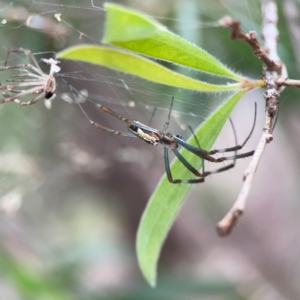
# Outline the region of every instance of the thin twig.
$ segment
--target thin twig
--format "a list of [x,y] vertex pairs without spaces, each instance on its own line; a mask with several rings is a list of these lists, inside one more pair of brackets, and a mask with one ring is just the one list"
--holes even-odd
[[[264,130],[258,145],[251,161],[247,169],[244,174],[244,183],[242,188],[237,199],[232,207],[221,221],[217,225],[217,231],[220,236],[224,236],[229,234],[234,226],[238,218],[243,214],[248,196],[251,188],[252,182],[255,172],[257,168],[266,145],[268,143],[273,139],[271,134],[266,130]],[[271,118],[266,117],[266,121],[271,122]],[[265,124],[265,127],[270,126]]]
[[254,31],[250,31],[247,33],[243,32],[240,27],[240,22],[236,20],[233,20],[231,17],[227,16],[219,20],[219,24],[224,27],[228,27],[231,31],[231,37],[232,41],[237,39],[242,40],[249,44],[252,49],[255,56],[262,60],[269,70],[276,70],[281,68],[281,65],[279,61],[274,60],[270,59],[266,50],[262,47],[257,39],[257,33]]
[[[254,50],[254,54],[263,61],[264,79],[266,83],[266,90],[264,94],[265,104],[265,122],[262,135],[249,166],[244,174],[244,182],[239,195],[233,206],[222,220],[217,225],[217,233],[222,236],[229,234],[234,226],[237,220],[244,212],[246,201],[250,191],[255,172],[257,168],[265,148],[267,144],[273,140],[272,132],[274,125],[274,121],[278,112],[279,102],[279,96],[284,82],[287,82],[287,75],[285,67],[281,62],[277,52],[277,41],[278,37],[277,22],[277,8],[274,0],[261,0],[262,13],[263,17],[263,23],[262,34],[264,41],[264,50],[256,38],[256,33],[250,32],[246,34],[241,31],[239,27],[239,23],[232,21],[233,26],[228,26],[232,31],[232,37],[238,38],[247,42]],[[281,86],[277,84],[278,80],[282,82]]]
[[300,88],[300,80],[295,80],[287,78],[284,79],[283,77],[276,79],[276,84],[279,86],[287,86],[296,87]]

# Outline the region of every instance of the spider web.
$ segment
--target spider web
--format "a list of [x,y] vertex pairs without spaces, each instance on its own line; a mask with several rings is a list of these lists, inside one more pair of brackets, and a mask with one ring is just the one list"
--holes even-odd
[[[2,34],[10,35],[10,39],[4,43],[3,49],[14,47],[28,48],[36,55],[44,56],[46,51],[54,53],[70,46],[82,43],[100,44],[105,16],[103,5],[104,1],[64,1],[53,3],[49,3],[41,1],[28,1],[11,2],[7,4],[3,3],[0,9],[2,20]],[[111,90],[110,95],[110,101],[117,105],[127,106],[129,102],[147,108],[168,108],[170,101],[170,95],[174,95],[176,99],[174,111],[193,117],[202,117],[212,110],[216,108],[216,104],[210,104],[207,102],[213,102],[212,98],[218,98],[217,96],[211,97],[206,103],[205,96],[200,95],[203,101],[199,101],[199,93],[171,90],[115,72],[109,72],[105,69],[93,68],[87,65],[72,63],[73,72],[67,72],[63,61],[61,74],[65,77],[71,78],[75,80],[101,83]],[[207,3],[203,3],[202,12],[192,1],[191,4],[180,4],[183,8],[179,9],[169,3],[164,10],[158,12],[153,2],[153,7],[141,4],[137,4],[137,9],[148,9],[150,15],[167,25],[173,23],[172,30],[196,44],[201,44],[201,34],[197,34],[200,29],[212,29],[218,27],[218,17],[222,17],[227,8],[232,5],[227,1],[217,15],[212,10]],[[19,35],[35,33],[43,34],[44,39],[40,38],[35,44],[25,41],[20,42]],[[176,9],[180,12],[173,18],[164,16]],[[248,18],[244,17],[237,7],[235,12],[238,17],[245,19],[246,26]],[[102,98],[102,92],[91,90],[88,95],[95,97],[95,93]],[[234,62],[230,67],[237,68],[242,59]],[[199,74],[192,71],[188,74],[199,78]],[[198,21],[204,16],[210,21]],[[225,58],[227,54],[222,54],[220,59]],[[228,37],[223,33],[222,38]],[[225,97],[221,96],[220,101]],[[2,54],[5,55],[5,49]]]
[[[74,102],[69,86],[57,77],[56,97],[50,111],[43,105],[43,101],[26,108],[11,102],[0,106],[0,211],[0,230],[1,272],[0,295],[5,299],[51,299],[57,295],[59,299],[70,299],[70,295],[82,299],[131,299],[156,298],[162,295],[169,299],[219,299],[221,295],[230,299],[258,297],[266,299],[283,299],[281,292],[289,290],[295,281],[299,251],[297,244],[299,221],[297,212],[299,200],[298,153],[288,148],[289,144],[299,147],[299,114],[289,115],[289,122],[298,129],[286,139],[276,135],[273,156],[267,157],[260,169],[264,174],[256,180],[258,191],[253,190],[253,198],[258,200],[251,203],[250,213],[255,220],[243,219],[247,234],[232,236],[229,243],[216,241],[212,228],[221,214],[219,206],[225,205],[229,207],[239,191],[242,174],[248,162],[239,161],[234,170],[207,178],[205,183],[194,187],[187,205],[183,208],[162,256],[168,258],[156,294],[149,294],[149,289],[140,284],[133,248],[133,238],[147,200],[165,171],[162,146],[153,147],[137,139],[119,137],[93,128]],[[161,130],[168,116],[171,97],[176,97],[169,131],[186,139],[190,134],[187,125],[195,129],[227,97],[219,94],[208,95],[158,85],[138,78],[100,67],[69,61],[62,61],[60,74],[75,87],[97,102],[107,106],[122,116],[137,120]],[[71,46],[85,43],[100,44],[105,16],[104,1],[93,0],[21,0],[0,2],[0,64],[4,63],[7,49],[20,47],[31,50],[37,59],[55,57],[55,53]],[[243,31],[255,30],[260,33],[260,6],[258,0],[207,0],[173,1],[150,0],[146,1],[125,0],[115,2],[145,12],[181,36],[205,49],[230,67],[250,77],[258,78],[262,75],[249,73],[255,61],[250,50],[230,41],[228,31],[218,27],[217,20],[227,14],[242,21]],[[240,142],[249,134],[253,119],[253,100],[262,98],[253,92],[236,107],[232,117]],[[89,116],[95,121],[110,128],[126,131],[125,124],[85,102],[84,107]],[[230,126],[226,126],[215,147],[222,148],[233,145],[234,140]],[[245,151],[252,150],[263,126],[262,116],[258,115],[256,130]],[[194,78],[207,79],[203,74],[169,65],[166,66]],[[11,53],[10,64],[25,63],[29,61],[23,53]],[[172,293],[173,288],[160,289],[163,280],[173,283],[175,275],[181,280]],[[6,260],[6,253],[14,254],[23,263],[19,273],[16,263],[10,264],[11,256]],[[0,72],[0,81],[2,85],[12,72]],[[49,294],[40,293],[50,280]],[[137,285],[137,293],[127,294],[131,287]],[[34,281],[35,277],[43,278],[40,286]],[[264,111],[263,103],[258,103],[258,112]],[[20,292],[22,285],[27,291],[26,297]],[[36,274],[27,280],[26,274]],[[34,296],[27,294],[32,287]],[[45,279],[39,271],[50,276]],[[47,74],[48,66],[41,66]],[[152,119],[153,108],[158,109]]]
[[[81,275],[75,274],[69,282],[80,291],[102,291],[107,288],[118,289],[122,286],[131,286],[136,268],[127,262],[134,261],[132,239],[146,201],[164,172],[163,151],[162,146],[152,147],[137,139],[123,138],[93,128],[77,106],[67,84],[57,77],[56,97],[50,111],[41,102],[28,107],[22,107],[13,103],[0,105],[0,208],[13,217],[13,222],[0,218],[0,237],[5,249],[12,249],[24,259],[40,258],[42,253],[47,255],[51,265],[65,265],[69,269],[59,269],[52,277],[75,270]],[[62,61],[60,75],[76,89],[81,91],[97,102],[107,106],[121,115],[147,124],[151,121],[151,127],[162,129],[167,118],[171,97],[176,97],[171,119],[170,132],[182,135],[185,140],[190,134],[187,125],[195,128],[224,101],[224,95],[208,95],[162,86],[128,75],[96,66],[69,61]],[[104,1],[81,0],[41,1],[0,1],[0,35],[1,39],[0,60],[4,63],[7,49],[20,47],[31,50],[37,59],[55,57],[55,53],[71,46],[86,43],[100,45],[105,17]],[[243,29],[260,31],[260,8],[257,0],[239,1],[234,0],[146,1],[112,1],[140,10],[153,17],[181,36],[205,49],[235,70],[245,70],[245,65],[253,63],[253,59],[245,62],[250,53],[249,49],[237,47],[229,39],[229,32],[218,27],[218,19],[227,14],[242,21]],[[238,162],[237,176],[220,174],[212,187],[208,182],[193,190],[191,198],[194,212],[184,211],[191,224],[203,225],[212,215],[212,198],[233,200],[240,188],[234,183],[239,182],[246,163]],[[260,274],[270,274],[251,267],[244,255],[254,246],[269,249],[261,239],[252,243],[243,240],[248,249],[239,256],[225,257],[220,254],[220,244],[214,245],[211,238],[208,250],[206,240],[201,245],[201,251],[209,253],[207,260],[214,266],[216,256],[226,266],[231,258],[235,263],[238,257],[242,267],[236,272],[232,270],[229,277],[240,281],[240,275],[256,274],[262,283],[262,290],[273,290],[271,278],[259,278]],[[249,132],[253,118],[253,102],[251,98],[260,98],[254,94],[238,105],[233,117],[240,143]],[[85,110],[93,120],[103,125],[117,130],[126,131],[126,125],[87,103],[83,103]],[[192,232],[183,238],[184,249],[178,249],[184,253],[198,248],[193,244],[195,229],[179,221],[185,232]],[[232,129],[228,125],[215,148],[222,148],[233,145]],[[29,62],[26,55],[14,52],[10,57],[10,64]],[[167,66],[186,75],[205,80],[205,75],[168,65]],[[208,273],[221,275],[225,271],[211,266]],[[4,82],[11,73],[1,72],[0,83]],[[263,261],[265,266],[270,256],[269,250],[259,261]],[[216,184],[227,193],[215,191]],[[263,103],[258,103],[258,112],[263,111]],[[284,181],[291,182],[291,177],[286,173]],[[174,264],[180,271],[185,262],[178,265]],[[18,244],[21,250],[15,251],[14,244]],[[204,204],[199,211],[199,198]],[[179,294],[174,294],[169,299],[177,299]],[[260,74],[244,74],[256,78]],[[259,132],[252,137],[255,142],[258,138]],[[263,123],[259,114],[257,124]],[[158,109],[152,119],[153,108]],[[5,295],[1,284],[0,295]],[[45,73],[49,71],[46,66],[42,66]],[[201,226],[201,233],[204,229],[212,226]],[[167,254],[172,259],[173,250]],[[271,261],[273,267],[279,260]],[[250,139],[249,150],[253,148]],[[6,236],[13,236],[10,241]],[[268,217],[264,214],[261,220]],[[88,296],[84,299],[95,299]]]
[[[170,104],[171,96],[176,96],[172,115],[170,131],[179,133],[186,138],[191,134],[186,126],[197,127],[204,119],[212,111],[224,100],[224,95],[204,95],[189,91],[160,86],[122,73],[91,65],[74,62],[62,61],[60,75],[78,90],[84,91],[90,98],[109,107],[123,116],[138,120],[146,124],[150,121],[153,110],[157,109],[151,125],[160,130],[165,122]],[[104,1],[52,1],[48,3],[44,1],[29,0],[25,1],[0,2],[0,32],[3,41],[1,54],[4,63],[7,48],[20,48],[30,49],[35,56],[37,60],[47,57],[55,57],[55,53],[70,46],[85,43],[100,44],[105,16],[103,5]],[[22,108],[12,105],[0,106],[1,112],[7,118],[8,112],[14,116],[10,121],[16,135],[14,139],[4,131],[5,140],[3,148],[4,153],[10,149],[22,153],[30,153],[29,158],[34,159],[35,155],[40,155],[37,150],[32,147],[38,137],[43,141],[43,134],[31,134],[37,130],[44,130],[44,126],[53,127],[56,121],[57,127],[65,128],[67,138],[62,141],[53,141],[60,156],[67,156],[72,153],[70,160],[80,169],[84,172],[94,172],[99,173],[93,165],[93,159],[100,160],[96,166],[101,169],[107,167],[105,162],[88,153],[93,151],[93,146],[85,145],[85,150],[76,151],[77,146],[71,140],[72,132],[88,131],[89,124],[76,105],[67,105],[75,102],[68,86],[57,77],[57,98],[53,104],[53,108],[49,113],[40,103],[28,108]],[[174,31],[192,42],[200,45],[205,38],[205,30],[218,30],[218,18],[222,17],[229,7],[235,7],[234,14],[245,20],[245,26],[254,27],[253,21],[245,11],[245,5],[233,6],[227,1],[220,1],[222,7],[216,12],[208,3],[203,3],[200,10],[196,1],[175,4],[168,2],[159,11],[154,3],[135,3],[134,7],[151,15]],[[124,131],[126,127],[114,119],[110,119],[94,107],[85,106],[92,119],[105,126]],[[10,57],[11,64],[28,62],[26,55],[19,53],[13,53]],[[99,132],[100,138],[105,141],[105,147],[116,146],[109,134]],[[36,188],[44,183],[44,177],[37,170],[34,177],[37,183],[31,190]],[[192,71],[176,69],[184,74],[206,80],[205,76]],[[135,161],[135,156],[131,157],[123,154],[119,150],[120,161]],[[13,180],[4,190],[10,192],[17,183]],[[242,62],[243,57],[229,66],[237,69]],[[225,60],[230,53],[221,53],[219,58]],[[219,34],[221,39],[228,38],[228,32]],[[20,142],[20,135],[29,137],[26,141]],[[20,193],[27,194],[28,183],[26,179],[25,190]],[[252,116],[247,116],[246,120],[251,124]],[[2,83],[6,74],[0,74]],[[7,168],[3,168],[3,172],[7,175]],[[25,132],[17,128],[27,129]],[[138,143],[137,147],[144,148]],[[30,171],[28,177],[32,178]],[[130,140],[124,143],[130,144]]]

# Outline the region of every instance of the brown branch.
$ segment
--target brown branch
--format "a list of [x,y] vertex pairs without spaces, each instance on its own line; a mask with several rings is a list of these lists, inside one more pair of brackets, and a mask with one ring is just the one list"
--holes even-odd
[[262,35],[264,40],[265,51],[256,39],[256,33],[250,32],[246,34],[241,31],[239,27],[239,22],[235,21],[227,22],[228,26],[232,31],[232,39],[241,39],[248,43],[253,49],[256,56],[264,62],[264,79],[266,83],[266,90],[264,94],[265,104],[265,122],[262,135],[248,168],[244,174],[244,182],[239,195],[233,206],[222,220],[217,225],[217,233],[222,236],[229,234],[234,226],[238,218],[243,214],[248,196],[250,191],[255,172],[257,168],[265,148],[267,144],[273,140],[272,132],[275,118],[278,112],[279,100],[279,96],[283,85],[288,83],[287,75],[285,67],[281,62],[277,52],[277,41],[278,37],[277,22],[277,8],[274,0],[261,0],[263,19]]
[[287,78],[286,78],[281,77],[276,80],[276,84],[281,87],[286,86],[296,87],[300,88],[300,80],[295,80]]
[[217,225],[217,229],[216,227],[217,232],[220,236],[224,236],[229,234],[233,228],[236,223],[237,219],[243,214],[248,196],[251,188],[253,178],[261,158],[266,145],[268,143],[273,140],[272,134],[270,134],[268,128],[271,128],[272,119],[266,110],[265,123],[265,128],[262,135],[258,145],[251,161],[249,165],[244,174],[244,183],[236,201],[235,202],[232,207],[221,221]]
[[233,20],[230,16],[226,16],[219,21],[219,24],[224,27],[231,29],[231,37],[232,41],[237,39],[242,40],[249,44],[252,49],[255,56],[262,60],[269,70],[277,70],[281,68],[281,63],[278,61],[271,60],[266,50],[262,47],[257,39],[257,35],[255,31],[250,31],[247,33],[243,32],[240,28],[240,22],[236,20]]

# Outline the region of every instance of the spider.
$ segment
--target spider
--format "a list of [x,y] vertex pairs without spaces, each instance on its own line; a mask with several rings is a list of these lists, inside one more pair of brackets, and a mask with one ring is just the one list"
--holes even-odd
[[[204,181],[207,176],[225,171],[235,166],[236,159],[247,157],[253,155],[254,151],[246,152],[248,153],[237,154],[237,151],[243,148],[251,136],[255,126],[256,118],[256,104],[255,107],[255,114],[253,126],[248,136],[245,140],[243,144],[234,146],[229,148],[207,151],[201,148],[197,139],[198,148],[191,145],[185,142],[180,135],[177,135],[167,132],[169,126],[174,98],[173,96],[167,120],[162,131],[153,128],[135,120],[130,120],[119,115],[105,106],[95,102],[89,98],[85,98],[89,101],[105,112],[110,114],[127,124],[127,128],[129,132],[123,132],[108,128],[91,120],[84,110],[77,97],[79,93],[71,84],[62,78],[65,83],[68,84],[78,105],[84,114],[93,126],[111,133],[122,136],[139,138],[153,146],[160,144],[164,146],[164,160],[167,177],[170,182],[175,184],[182,183],[199,183]],[[26,72],[10,76],[23,79],[16,79],[6,80],[12,84],[4,85],[0,85],[0,89],[4,98],[0,99],[0,103],[14,102],[23,106],[28,106],[33,104],[42,99],[49,100],[47,107],[51,108],[51,102],[55,97],[56,83],[55,76],[60,70],[59,64],[60,62],[54,59],[41,59],[42,62],[48,64],[50,68],[49,74],[43,73],[37,61],[30,51],[22,48],[10,48],[7,53],[4,67],[0,68],[0,71],[9,70],[13,69],[22,71],[27,70]],[[203,163],[202,170],[202,174],[192,166],[181,154],[178,150],[179,145],[203,159],[211,162],[218,163],[225,161],[232,161],[232,163],[212,171],[205,172]],[[194,179],[173,179],[170,167],[169,156],[169,149],[171,149],[183,165],[192,173],[199,178]],[[25,53],[32,59],[33,64],[20,64],[13,66],[7,65],[10,52]],[[215,153],[235,152],[235,155],[217,158],[213,157]],[[25,102],[18,99],[30,95],[36,95],[32,100]],[[232,121],[230,120],[234,132],[235,140],[237,140],[235,130]]]
[[[33,104],[42,99],[49,100],[45,102],[47,107],[51,108],[51,102],[55,99],[56,81],[54,75],[60,71],[60,67],[57,65],[61,62],[54,59],[41,59],[42,62],[50,66],[49,74],[45,74],[41,69],[37,61],[30,51],[22,48],[11,48],[8,49],[4,67],[0,67],[0,71],[11,70],[13,69],[22,71],[26,70],[25,72],[9,76],[12,77],[16,77],[19,79],[11,79],[6,81],[11,84],[4,85],[0,85],[0,90],[2,91],[3,99],[0,99],[0,103],[4,103],[12,101],[23,106],[28,106]],[[27,54],[34,64],[25,63],[27,64],[20,64],[12,66],[7,65],[7,64],[11,52],[23,53]],[[18,99],[29,95],[33,95],[35,96],[32,100],[25,102]]]
[[[218,149],[207,151],[201,148],[196,137],[195,137],[199,147],[193,146],[184,141],[180,135],[177,135],[167,132],[170,122],[172,107],[173,107],[174,97],[172,99],[167,120],[162,131],[159,130],[146,125],[138,121],[125,118],[105,106],[95,102],[91,99],[87,97],[86,99],[105,112],[113,116],[127,124],[127,128],[129,132],[123,132],[112,129],[99,124],[90,119],[77,98],[79,92],[69,83],[63,79],[66,84],[68,84],[75,99],[75,101],[79,106],[83,113],[92,125],[97,128],[121,136],[139,138],[149,144],[155,146],[159,144],[164,145],[164,161],[167,177],[170,182],[175,184],[182,183],[187,183],[191,184],[204,182],[206,177],[213,174],[222,172],[234,167],[237,159],[248,157],[253,155],[254,151],[238,154],[237,151],[243,148],[252,135],[256,121],[257,108],[255,102],[255,111],[253,125],[249,134],[245,140],[241,145],[237,145],[237,141],[235,129],[230,118],[230,122],[233,129],[236,145],[236,146],[223,149]],[[189,151],[203,159],[211,162],[218,163],[231,160],[233,162],[221,168],[206,172],[204,170],[204,163],[202,167],[203,172],[201,173],[190,164],[182,155],[178,150],[179,145],[185,148]],[[173,179],[170,167],[169,154],[169,149],[172,150],[182,164],[192,173],[198,177],[194,179]],[[219,153],[225,153],[227,152],[236,152],[231,156],[227,156],[216,158],[212,155]]]

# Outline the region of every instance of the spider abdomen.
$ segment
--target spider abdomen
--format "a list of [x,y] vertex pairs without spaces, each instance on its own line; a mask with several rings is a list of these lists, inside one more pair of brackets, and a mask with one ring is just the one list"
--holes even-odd
[[153,132],[143,129],[135,125],[129,125],[128,128],[129,131],[141,139],[150,144],[156,146],[160,141],[160,140],[157,134]]

